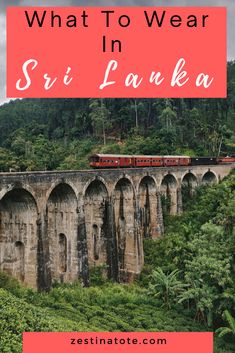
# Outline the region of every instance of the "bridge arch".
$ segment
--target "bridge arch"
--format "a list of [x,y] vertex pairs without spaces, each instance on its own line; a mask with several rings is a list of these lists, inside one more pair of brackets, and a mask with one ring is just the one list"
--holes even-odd
[[120,279],[125,280],[126,273],[132,269],[133,271],[133,266],[136,262],[138,263],[140,255],[140,240],[136,234],[136,224],[135,220],[136,212],[136,203],[135,192],[133,184],[131,180],[128,177],[124,176],[118,180],[115,186],[113,193],[114,215],[116,228],[117,238],[117,244],[118,264]]
[[51,195],[58,186],[62,185],[66,185],[71,188],[72,192],[73,191],[77,199],[77,191],[75,185],[70,181],[66,180],[66,181],[62,179],[60,180],[56,179],[58,180],[56,180],[50,184],[50,186],[45,195],[46,202],[47,202]]
[[141,232],[142,238],[154,238],[159,235],[159,229],[157,216],[158,214],[157,210],[158,206],[157,193],[157,185],[156,181],[152,176],[146,175],[140,181],[138,188],[138,197],[140,213]]
[[91,267],[104,264],[106,265],[108,260],[107,257],[107,230],[106,225],[108,218],[108,205],[109,197],[107,188],[104,182],[99,178],[97,178],[92,180],[86,188],[84,198],[85,216],[86,232],[87,238],[88,258],[90,266]]
[[182,176],[181,181],[181,185],[182,201],[182,205],[184,210],[186,206],[187,205],[187,201],[193,197],[194,192],[198,185],[198,179],[196,175],[190,171],[189,171]]
[[178,182],[176,177],[174,174],[168,173],[162,178],[160,189],[162,197],[162,206],[165,213],[168,213],[173,215],[177,213],[178,199]]
[[[77,251],[78,233],[77,211],[78,203],[77,197],[74,189],[66,182],[60,182],[51,191],[46,204],[46,241],[49,245],[47,251],[49,252],[50,264],[50,276],[54,281],[63,282],[68,282],[77,279],[78,263],[78,255]],[[62,272],[62,268],[67,269]]]
[[119,176],[114,182],[113,184],[114,186],[112,190],[112,192],[113,196],[117,187],[117,185],[120,185],[120,181],[122,183],[124,181],[131,186],[133,193],[135,199],[136,195],[136,190],[135,186],[133,182],[133,179],[128,174],[124,173],[122,174],[124,175]]
[[92,183],[98,181],[96,182],[100,182],[103,186],[104,185],[105,188],[108,194],[109,194],[109,189],[107,184],[104,178],[101,177],[97,175],[98,176],[96,176],[92,178],[88,181],[86,183],[84,187],[83,186],[82,194],[84,198],[86,194],[89,187]]
[[0,263],[1,269],[12,275],[20,281],[35,288],[37,284],[37,255],[38,245],[37,228],[38,210],[36,200],[30,192],[22,188],[12,188],[11,190],[5,193],[0,202],[0,240],[1,244],[0,253]]
[[4,196],[10,192],[10,191],[15,190],[23,190],[30,194],[34,199],[36,204],[37,204],[37,211],[38,209],[39,208],[37,202],[36,203],[37,197],[35,191],[35,190],[31,185],[30,187],[29,183],[25,184],[17,183],[13,183],[9,185],[8,185],[0,191],[0,202],[4,197]]
[[215,172],[214,172],[210,170],[209,170],[203,174],[202,179],[202,184],[211,184],[216,183],[218,182],[218,178]]
[[181,183],[185,182],[189,182],[188,181],[198,185],[199,181],[197,175],[190,170],[186,172],[182,175],[181,179]]

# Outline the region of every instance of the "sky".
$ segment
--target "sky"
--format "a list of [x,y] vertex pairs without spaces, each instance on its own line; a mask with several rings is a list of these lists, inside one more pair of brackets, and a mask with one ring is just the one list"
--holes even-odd
[[6,52],[6,6],[78,6],[226,6],[228,10],[228,52],[227,54],[228,60],[235,60],[235,0],[160,0],[156,1],[152,0],[147,1],[145,0],[116,0],[111,1],[97,0],[90,1],[80,0],[0,0],[0,105],[7,101],[5,92],[6,88],[6,66],[5,62]]

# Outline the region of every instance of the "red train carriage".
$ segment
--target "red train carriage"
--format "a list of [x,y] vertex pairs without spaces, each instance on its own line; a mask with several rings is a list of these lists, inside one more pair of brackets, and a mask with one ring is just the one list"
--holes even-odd
[[218,156],[217,161],[219,164],[234,163],[235,163],[235,156],[228,156],[224,157],[219,157]]
[[185,166],[190,165],[191,160],[189,156],[157,156],[135,155],[122,155],[100,154],[95,154],[90,157],[90,166],[94,168],[114,168],[147,167],[149,167],[180,166],[178,165]]
[[163,156],[163,165],[166,166],[187,166],[191,164],[191,158],[188,156]]
[[90,166],[94,168],[119,168],[154,167],[163,167],[199,165],[210,165],[230,163],[235,163],[235,156],[229,157],[199,157],[179,156],[157,156],[135,155],[124,155],[102,154],[95,154],[90,157]]
[[102,154],[95,154],[90,157],[90,166],[94,168],[125,168],[132,167],[133,165],[133,156],[129,155],[120,155]]
[[154,156],[138,155],[134,155],[133,157],[134,167],[151,167],[149,166],[159,167],[163,166],[163,157],[161,156]]

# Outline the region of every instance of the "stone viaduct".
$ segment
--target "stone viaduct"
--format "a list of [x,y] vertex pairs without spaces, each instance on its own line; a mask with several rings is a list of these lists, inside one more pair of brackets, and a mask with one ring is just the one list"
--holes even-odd
[[157,238],[163,233],[163,208],[167,209],[173,215],[181,212],[183,204],[182,195],[185,189],[191,196],[195,187],[204,183],[217,182],[229,174],[234,165],[216,165],[208,166],[103,170],[9,173],[0,173],[0,270],[11,274],[26,285],[43,290],[49,290],[53,282],[71,282],[80,279],[84,285],[89,285],[89,270],[95,266],[104,265],[108,278],[118,281],[129,281],[133,276],[141,271],[144,262],[143,245],[143,237]]

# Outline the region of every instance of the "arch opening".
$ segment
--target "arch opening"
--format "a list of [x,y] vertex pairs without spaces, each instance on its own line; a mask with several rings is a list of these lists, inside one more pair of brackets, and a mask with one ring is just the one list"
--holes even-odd
[[31,193],[24,189],[16,188],[8,192],[7,192],[0,202],[0,243],[1,241],[0,254],[1,262],[0,266],[1,270],[5,271],[16,278],[20,281],[34,288],[37,286],[37,247],[38,243],[37,234],[37,217],[38,219],[37,205],[35,200]]
[[13,273],[16,278],[22,282],[24,282],[25,276],[25,249],[24,245],[21,241],[17,241],[16,243],[15,241],[15,261]]
[[170,215],[168,214],[175,215],[177,212],[178,205],[177,203],[178,199],[177,194],[177,181],[175,177],[171,174],[167,174],[163,179],[161,185],[161,201],[163,213],[165,215]]
[[71,186],[65,183],[59,183],[52,191],[47,201],[46,210],[46,236],[44,248],[48,250],[49,256],[48,261],[50,262],[50,266],[45,266],[50,268],[50,273],[49,275],[52,281],[63,282],[70,282],[77,279],[78,273],[78,252],[77,247],[78,239],[77,202],[77,198],[75,192]]
[[136,231],[136,226],[135,222],[136,216],[136,203],[134,190],[132,184],[129,179],[124,177],[118,181],[115,187],[113,195],[114,201],[114,213],[117,235],[117,244],[118,264],[120,280],[125,281],[128,273],[139,267],[142,253],[141,248],[141,240],[139,236]]
[[63,234],[59,234],[59,269],[61,273],[63,273],[67,272],[67,237]]
[[189,201],[190,202],[194,195],[196,189],[198,185],[198,181],[195,175],[189,172],[183,177],[181,185],[182,203],[183,210],[186,210],[188,206]]
[[160,233],[160,228],[158,223],[157,214],[158,216],[157,193],[156,184],[153,178],[149,176],[145,176],[140,182],[139,187],[139,204],[140,210],[141,230],[141,234],[143,238],[153,238],[157,237]]
[[109,261],[109,257],[108,238],[112,235],[109,231],[108,221],[109,217],[108,213],[109,211],[109,201],[107,188],[103,182],[97,179],[92,181],[87,188],[85,192],[85,218],[87,239],[88,253],[88,260],[91,268],[93,266],[98,266],[107,265],[108,269],[108,277],[110,274],[110,268],[112,265]]
[[98,227],[95,223],[93,226],[93,252],[94,260],[99,260],[99,237],[98,239],[99,232]]
[[211,171],[206,172],[203,176],[202,180],[202,184],[212,184],[217,182],[217,180],[216,175]]

